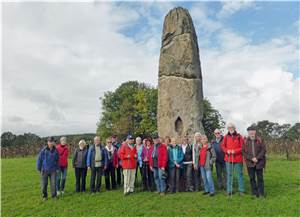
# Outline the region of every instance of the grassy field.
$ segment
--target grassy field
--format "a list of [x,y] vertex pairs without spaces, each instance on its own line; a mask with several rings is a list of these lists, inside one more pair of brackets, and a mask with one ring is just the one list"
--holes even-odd
[[[75,185],[74,170],[70,168],[69,170],[64,197],[57,200],[49,200],[45,202],[41,201],[40,194],[39,175],[35,168],[35,158],[26,158],[2,159],[2,185],[1,194],[2,206],[1,212],[2,216],[83,216],[150,216],[154,217],[159,216],[300,216],[300,161],[287,161],[279,158],[272,157],[268,162],[265,174],[265,188],[267,195],[266,199],[252,199],[249,193],[249,183],[247,173],[244,174],[245,182],[247,189],[247,194],[243,198],[235,194],[232,199],[228,199],[221,191],[214,197],[203,196],[200,192],[194,193],[181,193],[163,196],[156,195],[155,193],[141,192],[125,197],[122,195],[122,189],[106,192],[104,190],[100,193],[92,196],[88,193],[78,194],[74,192]],[[86,182],[89,183],[89,175]]]

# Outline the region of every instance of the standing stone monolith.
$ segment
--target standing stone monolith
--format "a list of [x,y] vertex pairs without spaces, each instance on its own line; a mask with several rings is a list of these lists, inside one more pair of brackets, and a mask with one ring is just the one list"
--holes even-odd
[[166,16],[164,22],[162,38],[162,43],[160,52],[159,67],[158,90],[158,107],[157,122],[159,135],[163,137],[168,136],[177,138],[181,138],[186,136],[191,139],[195,132],[204,132],[202,124],[203,114],[203,99],[202,76],[199,55],[199,51],[196,34],[191,16],[187,9],[178,7],[171,10]]

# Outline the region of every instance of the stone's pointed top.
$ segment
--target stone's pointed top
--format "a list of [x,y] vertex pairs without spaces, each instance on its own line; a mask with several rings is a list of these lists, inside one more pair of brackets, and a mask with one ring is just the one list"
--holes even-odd
[[192,34],[195,38],[196,40],[196,35],[192,19],[187,9],[180,7],[176,7],[169,11],[167,15],[165,17],[163,29],[162,42],[162,46],[168,44],[173,37],[183,34],[188,33]]
[[192,19],[189,13],[186,9],[179,7],[171,10],[166,16],[164,22],[164,26],[163,30],[161,51],[160,55],[159,72],[159,77],[168,76],[173,76],[186,78],[193,79],[202,79],[200,62],[199,55],[199,51],[197,38],[194,27]]

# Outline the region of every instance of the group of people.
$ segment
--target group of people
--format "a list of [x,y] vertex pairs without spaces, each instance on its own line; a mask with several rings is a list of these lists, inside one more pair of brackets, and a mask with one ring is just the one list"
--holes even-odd
[[[214,131],[215,138],[209,143],[207,136],[197,132],[194,136],[194,140],[191,144],[186,136],[179,141],[175,138],[162,138],[158,135],[143,139],[139,137],[135,138],[130,134],[122,143],[118,142],[117,136],[110,137],[105,140],[105,144],[101,143],[100,137],[96,136],[93,144],[87,145],[85,141],[81,140],[72,157],[72,165],[75,170],[76,183],[75,192],[86,192],[86,174],[90,170],[90,189],[91,195],[100,192],[102,176],[105,175],[105,184],[106,190],[115,189],[123,183],[125,196],[134,192],[135,184],[139,172],[142,178],[142,191],[154,191],[162,195],[184,191],[191,192],[203,190],[204,195],[215,196],[215,187],[212,172],[214,167],[216,171],[218,189],[225,190],[227,196],[232,196],[234,171],[237,175],[238,191],[239,195],[244,195],[245,191],[243,176],[243,164],[246,163],[253,197],[265,197],[263,172],[266,162],[266,149],[264,143],[256,134],[255,127],[247,128],[248,136],[244,137],[236,131],[235,125],[231,123],[227,126],[228,132],[223,136],[219,128]],[[43,200],[47,200],[47,192],[48,180],[50,179],[51,194],[53,198],[64,194],[68,163],[69,151],[65,137],[60,138],[60,144],[56,145],[54,140],[51,136],[47,141],[47,145],[38,153],[37,168],[41,175],[41,187]]]

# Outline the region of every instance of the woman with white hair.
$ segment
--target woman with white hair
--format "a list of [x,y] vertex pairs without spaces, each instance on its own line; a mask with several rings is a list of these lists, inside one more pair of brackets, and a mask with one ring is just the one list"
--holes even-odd
[[226,164],[227,182],[227,196],[232,195],[233,190],[232,188],[233,182],[233,178],[234,170],[238,171],[237,172],[238,180],[238,189],[240,196],[243,196],[245,191],[244,187],[243,174],[243,163],[242,148],[244,141],[243,137],[238,133],[237,133],[235,125],[233,123],[229,123],[227,126],[228,132],[224,137],[221,147],[225,155],[224,159]]
[[193,161],[194,177],[193,175],[194,181],[194,189],[195,191],[199,191],[200,189],[201,181],[200,176],[201,178],[201,171],[199,165],[199,151],[201,147],[201,134],[200,132],[196,132],[194,136],[194,142],[192,146],[193,150],[192,157],[193,157]]
[[72,162],[73,166],[74,169],[75,167],[76,186],[76,192],[85,192],[86,190],[86,185],[87,165],[86,163],[87,159],[87,146],[85,140],[80,140],[79,143],[79,147],[75,149]]

